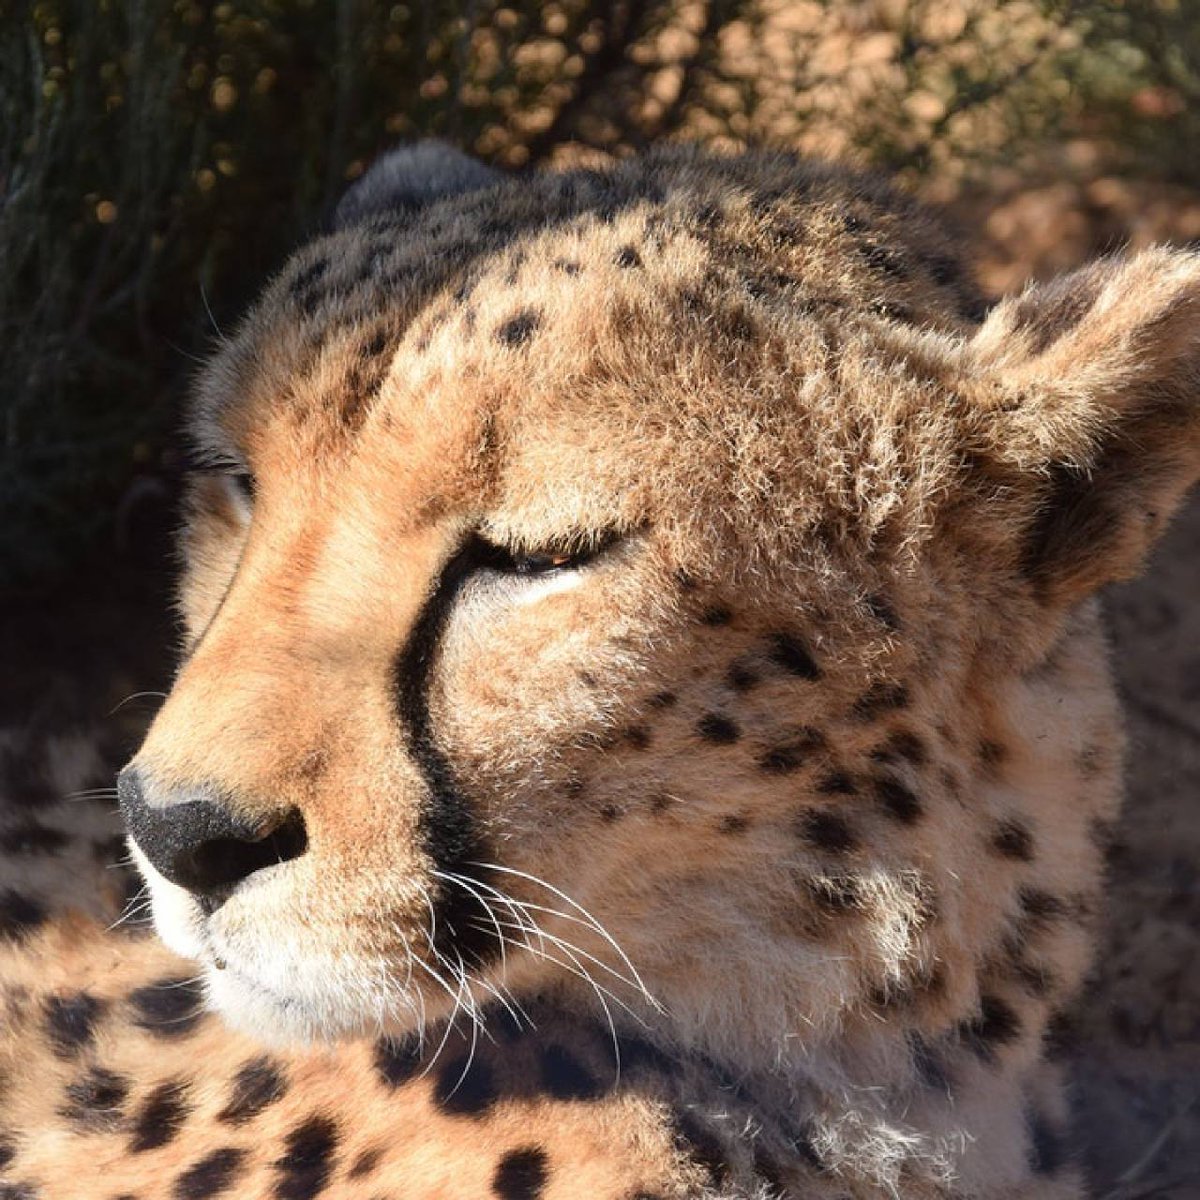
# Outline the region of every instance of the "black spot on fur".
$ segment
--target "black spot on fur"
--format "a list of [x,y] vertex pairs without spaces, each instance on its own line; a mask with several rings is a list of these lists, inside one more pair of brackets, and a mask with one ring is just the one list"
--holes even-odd
[[858,790],[857,785],[853,777],[843,771],[837,770],[823,774],[816,782],[816,790],[822,794],[835,795],[856,795]]
[[272,1193],[278,1200],[312,1200],[324,1190],[333,1172],[335,1153],[340,1139],[335,1122],[326,1117],[313,1116],[289,1133],[285,1141],[285,1153],[273,1163],[278,1175]]
[[991,839],[991,846],[1001,856],[1018,861],[1029,862],[1033,857],[1033,839],[1027,825],[1015,819],[1007,819],[997,824]]
[[721,833],[735,835],[743,833],[750,827],[751,823],[749,815],[744,813],[728,814],[722,817],[719,826]]
[[579,1060],[563,1047],[552,1044],[543,1049],[539,1062],[542,1084],[551,1095],[560,1100],[587,1100],[596,1098],[602,1091],[597,1079]]
[[648,704],[649,707],[660,710],[672,707],[677,703],[677,696],[672,691],[661,691],[650,697]]
[[218,1115],[218,1120],[237,1126],[249,1122],[266,1108],[283,1097],[287,1091],[287,1081],[280,1067],[264,1055],[251,1060],[242,1066],[234,1077],[229,1098],[225,1106]]
[[347,1179],[358,1179],[363,1178],[373,1173],[383,1158],[383,1150],[377,1146],[360,1153],[347,1172]]
[[783,670],[799,678],[814,681],[821,678],[822,672],[805,645],[794,635],[784,633],[773,636],[769,653],[770,661]]
[[907,762],[914,766],[924,766],[928,760],[928,749],[923,739],[913,731],[900,730],[895,732],[881,745],[872,750],[871,755],[872,759],[879,762],[888,763],[899,761]]
[[625,741],[633,748],[639,750],[644,750],[650,747],[652,740],[650,732],[645,726],[635,725],[627,728],[624,732]]
[[28,1182],[10,1183],[0,1182],[0,1200],[42,1200],[42,1192],[35,1184]]
[[873,720],[886,712],[906,708],[910,700],[907,688],[902,684],[881,681],[871,686],[853,705],[853,715],[860,720]]
[[129,1091],[129,1081],[106,1068],[94,1067],[66,1087],[65,1092],[68,1103],[60,1110],[60,1115],[86,1131],[111,1131],[119,1127],[124,1119],[123,1106]]
[[0,1135],[0,1169],[8,1166],[14,1159],[16,1155],[16,1145],[10,1136],[6,1135]]
[[68,835],[59,830],[45,826],[33,821],[27,821],[4,830],[0,835],[0,852],[16,855],[48,855],[56,853],[69,843]]
[[496,337],[499,342],[511,348],[517,348],[528,343],[541,324],[541,315],[533,309],[526,309],[514,315],[497,327]]
[[137,989],[131,993],[129,999],[135,1011],[135,1024],[163,1038],[173,1038],[187,1035],[201,1019],[203,994],[197,981],[184,978],[168,978]]
[[949,255],[932,254],[925,257],[923,261],[933,281],[940,286],[946,286],[961,280],[963,273],[962,265]]
[[642,266],[642,259],[637,249],[631,245],[627,245],[620,248],[615,255],[614,261],[619,267],[628,269]]
[[1008,756],[1008,750],[1004,745],[993,740],[982,740],[978,748],[978,756],[981,764],[989,774],[994,774]]
[[706,609],[701,615],[701,622],[707,626],[718,627],[728,625],[733,619],[733,611],[726,605],[715,605]]
[[799,822],[799,831],[802,838],[822,851],[839,854],[848,852],[856,848],[858,840],[847,820],[837,814],[822,810],[811,810],[801,815]]
[[888,777],[879,777],[874,782],[875,795],[888,815],[903,824],[912,824],[919,820],[923,812],[922,804],[914,792],[906,785],[899,780]]
[[1029,929],[1040,929],[1065,916],[1067,912],[1067,905],[1058,897],[1041,889],[1030,887],[1022,887],[1018,894],[1018,900]]
[[185,1171],[176,1179],[171,1192],[172,1200],[208,1200],[226,1194],[237,1178],[246,1157],[246,1151],[232,1147],[224,1147],[211,1152]]
[[824,744],[824,738],[820,731],[807,727],[802,727],[790,733],[786,739],[766,748],[758,757],[757,762],[759,769],[769,774],[788,774],[799,768],[813,751],[821,748]]
[[994,1058],[997,1047],[1011,1043],[1019,1037],[1021,1029],[1019,1016],[1007,1002],[993,995],[984,995],[981,1000],[980,1013],[970,1021],[962,1023],[961,1030],[965,1039],[972,1047],[980,1058],[990,1061]]
[[505,1154],[497,1166],[492,1183],[492,1190],[500,1200],[540,1200],[547,1177],[547,1157],[544,1149],[530,1146],[511,1151]]
[[734,744],[740,737],[740,730],[737,724],[727,716],[716,713],[707,713],[699,719],[696,725],[696,730],[701,739],[712,744],[723,745]]
[[664,1052],[647,1039],[633,1035],[624,1035],[619,1038],[620,1068],[623,1074],[632,1071],[644,1070],[656,1075],[671,1077],[678,1073],[678,1064]]
[[35,930],[46,921],[48,913],[40,903],[12,889],[4,889],[0,894],[0,940],[17,941]]
[[744,692],[751,690],[759,681],[759,675],[753,668],[743,661],[736,661],[729,666],[724,680],[733,691]]
[[679,1110],[673,1116],[676,1147],[708,1172],[714,1185],[719,1185],[728,1180],[731,1172],[725,1153],[725,1148],[715,1134],[708,1129],[691,1113],[685,1110]]
[[484,1113],[496,1101],[498,1093],[492,1070],[487,1063],[478,1058],[469,1067],[467,1056],[459,1056],[444,1065],[438,1074],[434,1090],[435,1101],[442,1110],[450,1115],[475,1116]]
[[94,1039],[95,1027],[106,1007],[103,1001],[85,992],[80,992],[69,995],[50,997],[45,1004],[45,1021],[47,1036],[55,1055],[64,1058],[70,1058],[89,1045]]
[[182,1080],[169,1080],[158,1086],[146,1097],[134,1118],[132,1138],[130,1148],[133,1153],[140,1153],[155,1149],[169,1143],[179,1132],[190,1111],[187,1101],[187,1086]]
[[382,1081],[390,1088],[396,1088],[412,1079],[419,1070],[421,1062],[420,1039],[415,1034],[399,1039],[383,1038],[376,1043],[373,1057],[375,1069]]
[[318,259],[302,270],[292,279],[289,289],[293,297],[299,299],[303,293],[307,293],[313,285],[317,284],[328,272],[329,264],[326,259]]
[[1035,1111],[1029,1115],[1030,1142],[1030,1167],[1035,1174],[1046,1176],[1055,1174],[1067,1162],[1069,1157],[1064,1137],[1045,1115]]

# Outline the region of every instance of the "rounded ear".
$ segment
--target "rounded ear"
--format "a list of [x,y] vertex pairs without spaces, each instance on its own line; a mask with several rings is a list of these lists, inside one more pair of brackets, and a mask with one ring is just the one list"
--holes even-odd
[[427,140],[399,147],[384,154],[348,189],[335,210],[332,227],[339,230],[381,213],[411,212],[444,197],[477,191],[494,186],[504,178],[502,174],[441,141]]
[[1200,477],[1200,254],[1157,247],[1131,257],[1105,260],[999,303],[970,345],[971,375],[982,385],[988,459],[1027,497],[1019,564],[1044,603],[1073,604],[1101,585],[1136,574],[1148,550],[1191,485]]

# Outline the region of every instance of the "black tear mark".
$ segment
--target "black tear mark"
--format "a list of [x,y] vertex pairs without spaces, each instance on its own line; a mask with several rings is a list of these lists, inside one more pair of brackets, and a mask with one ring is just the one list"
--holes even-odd
[[190,1107],[187,1101],[187,1085],[183,1080],[176,1079],[163,1082],[147,1096],[134,1118],[133,1131],[130,1148],[133,1153],[143,1153],[166,1145],[178,1134],[190,1112]]
[[84,991],[69,995],[49,997],[45,1004],[45,1022],[47,1035],[54,1053],[61,1058],[72,1058],[94,1041],[96,1025],[106,1009],[106,1003]]
[[241,1067],[234,1078],[228,1102],[218,1115],[218,1120],[235,1126],[247,1123],[286,1094],[288,1085],[281,1068],[264,1054],[248,1062]]
[[477,1116],[486,1112],[496,1101],[498,1093],[492,1069],[477,1057],[473,1063],[465,1056],[459,1056],[445,1064],[439,1072],[434,1090],[435,1101],[445,1113],[457,1116]]
[[138,988],[130,994],[129,999],[135,1011],[134,1021],[136,1025],[160,1037],[173,1038],[185,1036],[193,1030],[202,1017],[203,992],[198,981],[185,978],[165,978],[155,983]]
[[541,325],[542,317],[536,310],[526,309],[514,315],[499,325],[496,330],[496,338],[502,344],[510,348],[518,348],[528,343]]
[[772,663],[786,672],[799,678],[811,681],[819,680],[822,676],[820,668],[804,643],[794,635],[786,633],[778,633],[772,638],[768,657]]
[[540,1200],[548,1175],[547,1156],[544,1150],[534,1145],[510,1151],[499,1162],[493,1177],[492,1190],[500,1200]]

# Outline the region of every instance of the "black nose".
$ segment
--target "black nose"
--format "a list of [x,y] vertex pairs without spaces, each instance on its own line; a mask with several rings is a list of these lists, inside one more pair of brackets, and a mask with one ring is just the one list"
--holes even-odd
[[127,829],[142,852],[158,872],[172,882],[214,903],[225,899],[237,884],[262,868],[296,859],[306,850],[307,838],[302,815],[295,809],[252,823],[235,816],[212,789],[199,788],[158,797],[163,803],[149,804],[146,792],[155,793],[138,770],[129,765],[118,776],[118,794]]

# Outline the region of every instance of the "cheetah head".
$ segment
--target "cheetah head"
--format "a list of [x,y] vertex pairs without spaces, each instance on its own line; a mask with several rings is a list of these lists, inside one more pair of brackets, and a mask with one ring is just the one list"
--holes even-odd
[[1094,837],[1115,803],[1120,741],[1088,597],[1104,582],[1130,574],[1200,466],[1198,257],[1166,249],[1102,263],[981,312],[954,250],[914,204],[873,181],[778,156],[711,159],[677,149],[613,168],[506,180],[439,149],[394,154],[346,199],[333,232],[298,252],[204,372],[190,413],[195,462],[182,537],[184,652],[174,687],[119,787],[133,845],[165,941],[202,963],[212,1004],[232,1022],[272,1039],[410,1030],[456,1010],[548,992],[645,1020],[668,1038],[762,1059],[885,1026],[890,1012],[929,1032],[955,1021],[994,1043],[1020,1041],[1020,959],[1004,949],[1021,923],[1039,931],[1048,1005],[1082,953],[1072,919],[1099,877]]

